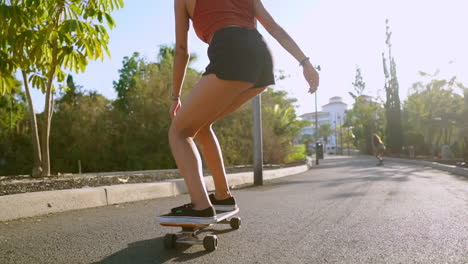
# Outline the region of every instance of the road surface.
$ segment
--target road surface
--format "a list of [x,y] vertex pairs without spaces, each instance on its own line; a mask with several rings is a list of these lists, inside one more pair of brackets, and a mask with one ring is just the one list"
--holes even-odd
[[218,236],[218,250],[209,254],[200,246],[185,247],[168,251],[163,248],[163,237],[167,233],[178,229],[160,227],[153,217],[188,201],[188,195],[63,213],[8,222],[0,223],[0,263],[177,263],[181,262],[198,263],[468,263],[468,178],[459,177],[427,168],[388,162],[384,167],[375,167],[375,160],[368,157],[326,159],[320,166],[301,174],[272,181],[261,187],[251,187],[233,191],[241,208],[242,228],[236,231],[229,230],[227,226],[217,226],[214,231]]

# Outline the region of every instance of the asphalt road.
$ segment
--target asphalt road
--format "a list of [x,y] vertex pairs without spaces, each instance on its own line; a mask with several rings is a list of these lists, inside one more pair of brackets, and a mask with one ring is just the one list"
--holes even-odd
[[0,223],[0,263],[176,263],[180,262],[199,263],[468,263],[468,179],[425,168],[388,162],[384,167],[376,167],[373,159],[362,157],[333,159],[323,161],[321,166],[301,174],[272,181],[261,187],[251,187],[234,191],[241,209],[242,227],[234,232],[226,226],[216,226],[213,231],[219,238],[218,250],[211,253],[204,252],[203,246],[181,247],[177,250],[164,250],[163,238],[166,233],[177,229],[158,226],[153,216],[164,213],[170,208],[188,202],[188,195],[64,213],[15,221]]

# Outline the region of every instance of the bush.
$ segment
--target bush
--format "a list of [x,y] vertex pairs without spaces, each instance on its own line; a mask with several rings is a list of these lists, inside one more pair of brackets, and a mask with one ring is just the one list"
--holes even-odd
[[306,157],[306,149],[305,145],[301,144],[302,145],[294,145],[290,147],[289,152],[286,157],[285,160],[286,163],[292,162],[305,159]]

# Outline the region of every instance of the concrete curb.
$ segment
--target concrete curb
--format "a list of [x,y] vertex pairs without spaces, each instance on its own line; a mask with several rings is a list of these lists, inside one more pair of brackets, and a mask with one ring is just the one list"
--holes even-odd
[[107,205],[106,192],[104,187],[97,187],[96,188],[92,188],[38,192],[0,196],[0,221],[4,221],[27,217],[35,216],[66,211]]
[[418,165],[430,167],[434,169],[435,169],[451,173],[457,175],[461,176],[468,177],[468,169],[463,168],[450,165],[441,164],[436,162],[427,161],[415,160],[408,159],[394,158],[385,158],[385,160],[389,160],[389,161],[405,163],[414,165]]
[[[38,216],[53,213],[117,204],[172,196],[187,193],[186,185],[182,179],[176,179],[163,182],[115,185],[91,188],[50,191],[38,192],[0,196],[0,221],[8,221],[21,218]],[[304,172],[309,169],[307,165],[304,165],[295,167],[264,171],[264,179],[268,180],[292,175]],[[253,172],[227,174],[229,183],[232,187],[253,184]],[[204,177],[207,188],[210,191],[214,190],[214,184],[211,176]]]

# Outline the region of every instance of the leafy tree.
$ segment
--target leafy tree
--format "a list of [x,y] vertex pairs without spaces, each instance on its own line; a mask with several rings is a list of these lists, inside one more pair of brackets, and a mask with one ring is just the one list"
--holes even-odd
[[56,101],[54,122],[56,125],[52,131],[51,135],[51,139],[54,143],[51,147],[51,159],[54,163],[55,170],[61,172],[78,172],[77,161],[81,161],[83,171],[92,172],[98,172],[109,167],[109,161],[114,153],[112,145],[109,138],[109,132],[112,128],[109,118],[110,106],[110,101],[103,96],[95,92],[82,91],[80,86],[72,84],[77,90],[68,90]]
[[[166,45],[162,45],[159,47],[158,56],[158,60],[161,62],[168,60],[172,60],[175,54],[175,51],[173,46]],[[189,59],[189,65],[198,59],[198,58],[197,54],[193,53],[191,53]]]
[[[353,139],[354,146],[358,148],[363,153],[368,154],[372,154],[372,137],[373,133],[377,133],[380,135],[384,135],[382,132],[385,119],[383,109],[380,105],[367,96],[362,96],[356,99],[353,108],[347,111],[344,126],[346,127],[350,127],[352,133],[355,137]],[[382,139],[386,142],[385,135]]]
[[372,152],[372,134],[377,133],[383,136],[382,127],[385,120],[381,107],[378,103],[374,102],[370,96],[365,95],[366,84],[362,75],[362,73],[359,67],[357,67],[355,81],[352,83],[355,93],[349,93],[355,100],[353,108],[347,111],[345,121],[343,125],[351,130],[347,135],[355,135],[351,137],[346,136],[346,140],[350,140],[356,148],[357,147],[362,153],[371,154]]
[[366,86],[366,84],[363,79],[361,70],[359,66],[356,66],[356,70],[355,81],[351,84],[353,84],[354,92],[349,92],[350,96],[354,99],[355,99],[363,95],[364,95],[364,91]]
[[[391,50],[392,46],[391,41],[391,37],[392,33],[388,24],[388,18],[386,21],[386,35],[387,37],[386,42],[388,49],[388,59],[390,64],[388,67],[384,52],[382,55],[385,79],[386,101],[385,105],[387,122],[386,129],[387,144],[389,152],[400,153],[403,145],[403,134],[401,118],[401,107],[399,95],[399,85],[397,77],[396,66],[395,60],[392,56]],[[389,67],[390,71],[387,71]]]
[[333,130],[331,129],[331,125],[330,123],[326,123],[321,125],[320,124],[318,132],[319,137],[321,137],[325,143],[325,145],[328,145],[328,141],[330,136],[333,134]]
[[311,155],[312,153],[312,146],[315,144],[316,140],[314,136],[309,134],[302,135],[300,142],[305,145],[307,155]]
[[276,91],[269,87],[262,95],[262,116],[263,126],[262,130],[263,134],[264,158],[265,163],[270,164],[282,164],[301,155],[305,158],[305,152],[297,147],[294,142],[300,135],[300,131],[311,123],[308,121],[301,121],[297,120],[297,116],[295,110],[296,99],[287,97],[287,92],[283,91]]
[[[50,175],[49,139],[53,110],[54,81],[62,82],[66,78],[65,70],[83,72],[89,59],[103,59],[105,53],[109,54],[107,47],[109,39],[104,23],[113,28],[115,24],[110,14],[112,10],[123,6],[123,0],[56,1],[52,0],[2,0],[0,4],[0,55],[7,66],[1,66],[0,71],[2,76],[12,76],[14,72],[20,71],[22,76],[30,113],[31,127],[34,150],[34,161],[33,176]],[[45,107],[42,121],[41,142],[39,140],[39,134],[30,91],[30,83],[33,88],[40,89],[45,95]]]
[[27,109],[25,96],[21,89],[21,82],[15,81],[16,85],[10,87],[8,91],[5,92],[4,96],[0,96],[0,175],[23,174],[27,172],[25,170],[32,161],[32,156],[28,155],[30,152],[30,144],[28,135],[27,118]]
[[[463,98],[459,94],[455,93],[454,88],[460,85],[456,82],[456,77],[447,80],[437,78],[438,72],[431,74],[421,72],[420,76],[430,79],[426,81],[421,81],[414,84],[408,97],[404,105],[406,130],[414,134],[420,134],[426,143],[428,149],[434,154],[441,144],[451,144],[456,134],[455,132],[457,128],[462,126],[463,115]],[[412,144],[415,142],[409,142],[406,144]],[[461,137],[458,141],[462,142]]]
[[122,110],[127,110],[128,106],[127,95],[128,91],[134,87],[136,82],[135,76],[138,71],[142,66],[141,63],[145,63],[140,57],[139,52],[134,52],[131,57],[125,56],[122,62],[123,66],[122,69],[119,69],[120,76],[118,81],[113,81],[114,88],[117,93],[117,99],[115,102],[117,106]]
[[17,80],[15,86],[11,87],[7,93],[6,91],[4,96],[0,97],[0,136],[14,131],[25,116],[26,112],[25,96],[21,89],[21,83]]

